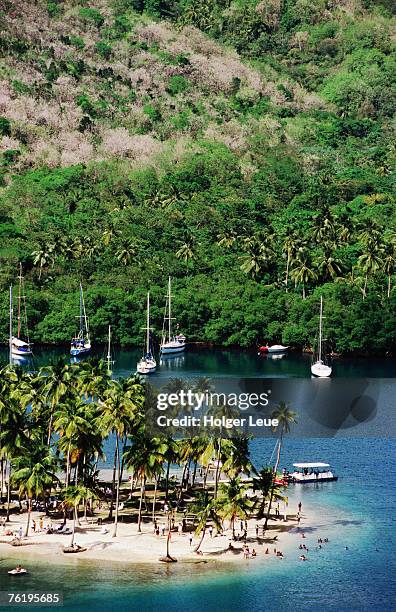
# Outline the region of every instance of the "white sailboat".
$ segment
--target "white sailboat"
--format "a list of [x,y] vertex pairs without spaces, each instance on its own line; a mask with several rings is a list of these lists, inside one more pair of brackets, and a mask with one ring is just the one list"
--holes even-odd
[[171,292],[171,279],[169,276],[168,283],[168,291],[165,312],[161,344],[160,347],[160,351],[161,355],[166,355],[168,356],[179,353],[185,350],[186,344],[186,337],[182,334],[173,335],[172,332],[171,300],[172,297]]
[[311,372],[313,376],[320,377],[330,377],[332,373],[332,368],[324,363],[322,357],[323,347],[322,349],[323,337],[322,331],[323,325],[323,299],[321,295],[320,307],[319,328],[318,355],[318,357],[315,363],[311,364]]
[[108,372],[110,376],[112,372],[112,367],[114,363],[114,360],[112,359],[111,344],[111,327],[109,324],[108,329],[108,334],[107,351],[105,359],[105,361],[107,368],[107,372]]
[[79,325],[79,331],[77,335],[73,337],[71,343],[70,354],[74,357],[78,357],[83,356],[91,352],[91,345],[88,320],[85,308],[85,305],[82,286],[80,282],[80,304]]
[[156,361],[153,354],[151,338],[150,317],[150,295],[148,291],[147,298],[147,318],[145,330],[146,330],[146,334],[145,353],[137,364],[137,372],[140,374],[145,375],[153,373],[156,371]]
[[[20,358],[32,356],[32,349],[29,337],[27,318],[26,301],[24,286],[24,280],[22,272],[22,264],[20,264],[19,284],[18,295],[17,318],[17,335],[13,336],[13,296],[12,285],[10,289],[10,356]],[[24,326],[24,336],[22,329]]]

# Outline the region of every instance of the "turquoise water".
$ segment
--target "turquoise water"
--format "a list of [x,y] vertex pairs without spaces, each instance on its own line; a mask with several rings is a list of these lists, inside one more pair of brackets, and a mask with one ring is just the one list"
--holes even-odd
[[[282,463],[289,468],[293,461],[328,461],[339,476],[338,482],[312,486],[290,487],[290,507],[301,501],[303,510],[313,511],[320,519],[313,526],[301,524],[306,536],[304,541],[310,549],[307,563],[299,562],[297,547],[282,560],[272,557],[263,561],[263,546],[257,545],[258,558],[230,566],[218,563],[198,564],[177,563],[171,566],[122,566],[117,564],[89,563],[77,559],[73,566],[51,566],[43,562],[29,562],[30,575],[23,579],[23,588],[39,591],[62,590],[64,594],[64,610],[106,611],[111,610],[171,611],[176,610],[202,611],[267,610],[395,610],[395,544],[394,540],[396,487],[394,475],[395,441],[391,439],[291,439],[286,440]],[[272,440],[253,440],[252,456],[257,466],[269,460],[273,444]],[[0,590],[11,589],[16,582],[5,573],[11,563],[4,559],[0,563]],[[329,537],[329,543],[316,552],[314,545],[318,537]]]

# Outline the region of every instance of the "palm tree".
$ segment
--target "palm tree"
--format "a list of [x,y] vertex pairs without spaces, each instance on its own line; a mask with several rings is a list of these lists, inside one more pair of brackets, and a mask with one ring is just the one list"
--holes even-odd
[[363,294],[363,299],[365,299],[367,290],[368,279],[369,275],[373,274],[380,269],[381,265],[383,265],[383,249],[377,241],[371,240],[364,245],[364,251],[358,259],[358,265],[364,274],[365,281],[362,292]]
[[12,460],[13,472],[10,480],[18,487],[20,496],[26,496],[28,504],[28,516],[25,534],[26,538],[29,533],[30,519],[33,497],[37,498],[42,497],[44,501],[46,495],[57,480],[56,473],[56,461],[51,450],[47,446],[37,445],[33,442],[28,448],[23,450],[23,454],[19,455]]
[[391,276],[395,273],[396,267],[396,252],[394,244],[387,244],[384,249],[384,257],[382,263],[382,268],[383,272],[387,275],[388,280],[387,285],[387,297],[390,298],[391,290]]
[[270,493],[273,482],[273,472],[272,468],[268,467],[263,467],[253,479],[253,491],[260,491],[262,497],[262,501],[259,508],[257,518],[260,519],[264,516],[265,506],[265,502]]
[[76,370],[71,366],[65,364],[63,360],[59,359],[55,364],[41,368],[36,379],[39,383],[40,392],[45,401],[49,404],[48,434],[47,441],[48,446],[50,445],[52,430],[53,414],[56,406],[61,402],[65,401],[66,397],[75,397],[75,390],[72,383],[74,374]]
[[276,476],[280,461],[283,438],[284,434],[289,432],[290,430],[291,423],[296,423],[295,416],[297,414],[289,409],[289,404],[283,401],[281,401],[272,413],[272,419],[277,419],[278,423],[276,428],[280,433],[278,443],[277,455],[275,465],[273,471],[273,476],[270,494],[268,509],[265,521],[264,530],[266,530],[271,510],[272,503],[274,496],[276,484]]
[[[144,399],[143,390],[142,386],[133,380],[110,380],[108,384],[108,388],[103,395],[103,401],[99,399],[99,420],[100,426],[104,434],[107,435],[111,432],[115,435],[116,440],[114,460],[114,478],[116,476],[116,500],[115,515],[113,536],[114,538],[117,534],[120,482],[121,472],[120,441],[121,439],[125,440],[127,435],[136,429],[140,418]],[[110,516],[112,516],[113,502],[113,493],[112,495],[110,511]]]
[[285,281],[286,293],[288,290],[288,286],[290,266],[296,255],[301,244],[299,239],[295,236],[291,234],[286,237],[282,246],[282,251],[286,258],[286,270]]
[[254,508],[254,501],[248,498],[247,493],[250,487],[249,483],[245,483],[238,477],[232,477],[228,483],[221,483],[220,488],[220,495],[217,502],[218,511],[220,516],[224,519],[230,520],[230,526],[232,530],[233,539],[235,539],[235,521],[238,517],[242,520],[247,520]]
[[148,478],[158,479],[163,470],[166,454],[169,448],[166,439],[162,438],[155,438],[146,437],[142,430],[133,438],[133,445],[126,449],[124,458],[126,466],[132,468],[139,479],[141,483],[138,518],[138,532],[141,532],[142,507],[146,484]]
[[197,497],[191,507],[191,511],[196,514],[198,520],[198,524],[195,531],[196,535],[202,534],[199,542],[193,551],[198,552],[202,545],[206,532],[208,520],[212,522],[218,531],[221,531],[222,527],[222,523],[217,508],[215,499],[209,496],[208,492],[204,492]]
[[74,546],[75,533],[76,523],[78,519],[78,509],[81,503],[85,503],[90,500],[98,499],[97,493],[93,490],[85,486],[80,485],[78,486],[68,486],[62,491],[63,504],[65,508],[72,508],[73,514],[73,523],[70,547]]
[[306,296],[306,287],[309,283],[314,281],[316,278],[316,274],[312,267],[308,256],[303,249],[300,249],[297,257],[293,264],[293,267],[290,274],[291,278],[295,281],[295,285],[300,284],[302,285],[302,294],[304,300]]
[[73,449],[78,454],[82,449],[78,447],[78,442],[85,436],[90,436],[93,432],[96,413],[94,404],[88,404],[81,399],[77,398],[60,405],[54,415],[53,425],[55,432],[59,434],[58,448],[66,451],[66,466],[65,487],[70,484],[71,453]]

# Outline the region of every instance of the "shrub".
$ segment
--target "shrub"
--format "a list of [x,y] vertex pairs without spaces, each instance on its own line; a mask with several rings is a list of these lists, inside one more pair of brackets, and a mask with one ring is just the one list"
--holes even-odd
[[86,22],[90,22],[95,24],[98,28],[102,26],[104,22],[104,19],[102,15],[98,10],[86,7],[82,7],[84,8],[80,8],[79,15],[82,20]]
[[7,118],[1,117],[0,118],[0,134],[4,136],[9,136],[11,133],[11,126],[10,122]]
[[189,86],[187,79],[180,75],[173,75],[169,80],[166,90],[169,93],[174,96],[187,90]]
[[100,41],[95,44],[95,49],[99,55],[105,59],[109,59],[110,58],[112,53],[112,49],[111,45],[103,41]]

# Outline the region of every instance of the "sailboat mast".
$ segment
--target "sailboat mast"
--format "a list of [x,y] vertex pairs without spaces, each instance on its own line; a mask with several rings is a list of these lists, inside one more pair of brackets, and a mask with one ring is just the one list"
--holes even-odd
[[107,361],[107,369],[110,374],[111,368],[111,362],[112,364],[111,357],[111,327],[109,324],[108,329],[108,345],[106,361]]
[[11,366],[12,364],[12,352],[13,324],[13,289],[11,284],[10,289],[10,296],[9,317],[9,362]]
[[320,311],[319,328],[319,361],[321,361],[322,357],[322,318],[323,304],[323,300],[321,295],[320,307]]
[[21,332],[21,309],[22,289],[22,265],[20,262],[19,286],[18,295],[18,311],[17,318],[18,324],[17,333],[17,337],[20,338]]
[[146,353],[147,355],[150,351],[150,294],[148,291],[147,298],[147,313],[146,332]]
[[83,338],[84,335],[83,320],[83,300],[82,285],[80,282],[80,316],[79,314],[80,322],[80,334]]
[[171,339],[171,278],[169,275],[168,282],[168,331],[168,340],[170,343]]

